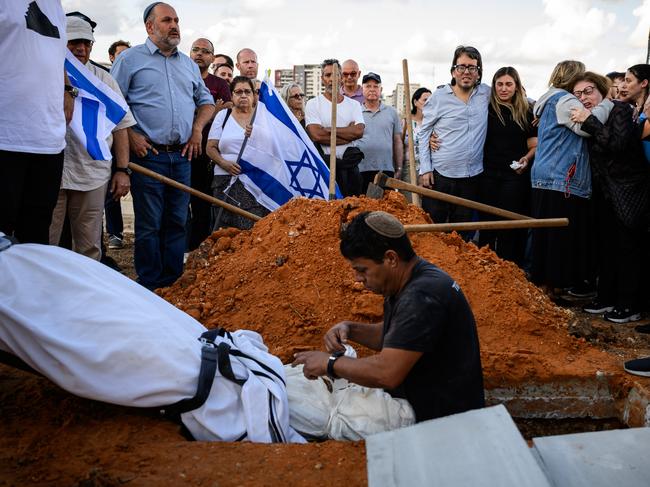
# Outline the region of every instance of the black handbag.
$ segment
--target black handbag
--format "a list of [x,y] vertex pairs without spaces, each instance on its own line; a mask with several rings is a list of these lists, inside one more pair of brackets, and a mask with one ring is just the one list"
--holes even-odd
[[621,222],[625,226],[632,229],[646,229],[650,223],[650,178],[647,177],[628,181],[619,181],[614,179],[605,171],[602,177],[606,191],[611,201],[615,215]]

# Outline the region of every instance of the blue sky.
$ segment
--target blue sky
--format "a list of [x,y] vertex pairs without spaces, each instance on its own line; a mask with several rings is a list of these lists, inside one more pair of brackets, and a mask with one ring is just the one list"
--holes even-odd
[[[650,14],[650,0],[544,0],[522,1],[507,0],[483,1],[357,0],[320,2],[285,0],[193,0],[171,2],[179,15],[182,40],[180,47],[186,53],[196,37],[210,37],[218,51],[233,55],[242,47],[251,47],[257,52],[261,67],[272,69],[290,67],[294,64],[317,63],[328,57],[357,59],[363,72],[373,71],[381,74],[387,94],[402,78],[401,59],[408,58],[411,82],[431,87],[447,82],[453,48],[459,44],[473,45],[481,51],[484,61],[484,81],[489,83],[495,70],[504,65],[512,65],[518,69],[530,95],[537,98],[545,90],[547,80],[555,63],[563,59],[580,59],[591,69],[603,73],[645,61]],[[102,0],[62,0],[65,11],[80,10],[98,23],[92,59],[107,62],[107,47],[116,39],[123,38],[134,44],[142,43],[146,37],[141,12],[150,1]]]

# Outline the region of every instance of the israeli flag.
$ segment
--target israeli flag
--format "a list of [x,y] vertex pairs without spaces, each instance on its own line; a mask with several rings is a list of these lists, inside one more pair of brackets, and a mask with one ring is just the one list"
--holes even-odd
[[66,49],[65,69],[72,85],[79,89],[79,95],[75,100],[74,112],[70,127],[75,135],[86,148],[90,156],[96,160],[110,160],[112,156],[106,140],[114,128],[127,113],[128,107],[123,97],[99,79],[84,66],[70,51]]
[[[267,78],[261,84],[256,114],[251,135],[240,160],[241,172],[239,178],[243,185],[256,199],[260,204],[273,211],[295,196],[329,200],[329,182],[330,172],[308,135]],[[342,193],[336,187],[336,198],[342,198]]]

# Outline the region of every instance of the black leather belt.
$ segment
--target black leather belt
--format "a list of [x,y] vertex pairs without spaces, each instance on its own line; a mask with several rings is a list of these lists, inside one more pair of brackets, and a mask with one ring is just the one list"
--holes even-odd
[[184,148],[185,144],[158,144],[152,143],[153,148],[154,148],[159,152],[180,152]]

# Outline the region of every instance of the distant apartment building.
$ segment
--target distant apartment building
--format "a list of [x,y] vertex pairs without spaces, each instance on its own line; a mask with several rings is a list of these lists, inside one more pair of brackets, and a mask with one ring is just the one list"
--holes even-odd
[[[396,109],[401,118],[405,115],[405,85],[402,83],[398,83],[393,91],[391,95],[386,96],[386,104],[388,104]],[[410,90],[411,96],[421,85],[412,83],[410,86]],[[387,101],[390,100],[390,103]],[[409,102],[410,105],[410,99]]]
[[307,100],[315,97],[323,92],[323,87],[321,81],[321,69],[320,64],[307,64],[303,65],[294,65],[294,81],[302,86],[304,92]]
[[275,69],[275,78],[274,82],[276,90],[279,90],[288,84],[292,83],[294,80],[294,69]]

